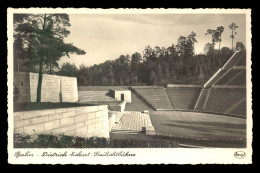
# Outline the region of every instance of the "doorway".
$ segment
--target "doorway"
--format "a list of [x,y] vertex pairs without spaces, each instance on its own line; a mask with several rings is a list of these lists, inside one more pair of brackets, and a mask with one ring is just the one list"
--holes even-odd
[[121,101],[124,101],[124,94],[121,94]]

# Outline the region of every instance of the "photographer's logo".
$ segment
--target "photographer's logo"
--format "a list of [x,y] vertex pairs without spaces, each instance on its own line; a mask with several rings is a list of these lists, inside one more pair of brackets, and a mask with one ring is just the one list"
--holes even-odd
[[238,151],[234,153],[234,157],[239,158],[237,159],[241,159],[245,157],[246,157],[246,153],[243,151]]

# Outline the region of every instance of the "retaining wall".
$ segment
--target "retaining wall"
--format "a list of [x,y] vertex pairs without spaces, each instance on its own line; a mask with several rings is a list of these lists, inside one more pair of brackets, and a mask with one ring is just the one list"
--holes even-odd
[[108,106],[110,111],[115,111],[124,112],[126,104],[126,103],[127,102],[123,101],[117,105],[110,105]]
[[111,132],[112,127],[115,125],[115,120],[116,118],[115,113],[109,113],[109,118],[108,116],[109,124],[109,131]]
[[35,135],[44,133],[51,134],[63,134],[72,136],[87,137],[91,137],[93,136],[109,138],[109,131],[108,110],[107,105],[103,105],[99,106],[89,106],[81,107],[52,109],[32,111],[14,112],[14,131],[17,133],[23,133],[31,135]]

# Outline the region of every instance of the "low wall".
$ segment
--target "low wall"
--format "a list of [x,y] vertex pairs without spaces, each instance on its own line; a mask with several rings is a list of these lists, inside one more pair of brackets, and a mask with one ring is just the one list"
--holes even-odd
[[123,101],[117,105],[109,105],[108,108],[111,112],[112,111],[124,112],[126,104],[126,103],[127,102]]
[[167,88],[178,87],[176,88],[181,87],[186,87],[184,88],[191,87],[197,87],[201,88],[203,86],[201,85],[192,85],[186,84],[188,85],[184,84],[167,84]]
[[111,130],[115,123],[115,117],[116,119],[115,114],[116,113],[109,113],[108,119],[109,123],[109,130],[111,133]]
[[155,86],[152,85],[150,86],[132,86],[128,87],[131,89],[132,88],[165,88],[162,86],[157,86],[153,85]]
[[87,137],[91,137],[93,136],[109,138],[109,131],[108,110],[107,105],[103,105],[99,106],[89,106],[81,107],[52,109],[32,111],[14,112],[14,132],[19,133],[23,133],[31,135],[35,135],[44,133],[51,134],[63,134],[72,136]]

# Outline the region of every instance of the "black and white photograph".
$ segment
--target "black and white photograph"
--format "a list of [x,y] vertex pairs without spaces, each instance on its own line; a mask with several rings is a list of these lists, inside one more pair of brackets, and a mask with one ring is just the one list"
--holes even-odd
[[88,164],[190,164],[210,163],[245,164],[252,163],[252,111],[251,52],[251,9],[99,9],[81,9],[23,8],[19,9],[8,8],[8,82],[8,161],[12,164],[75,164],[79,163]]

